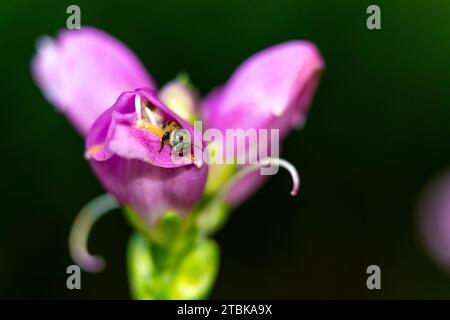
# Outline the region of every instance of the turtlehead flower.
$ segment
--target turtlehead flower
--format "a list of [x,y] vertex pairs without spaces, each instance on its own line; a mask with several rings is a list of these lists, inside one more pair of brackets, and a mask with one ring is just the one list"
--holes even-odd
[[[272,47],[254,54],[240,65],[225,85],[212,91],[203,102],[203,118],[207,127],[216,128],[224,132],[228,129],[279,129],[280,140],[285,138],[292,129],[300,127],[304,125],[315,90],[324,67],[324,62],[318,50],[312,43],[304,41],[289,41]],[[232,204],[236,205],[248,198],[263,182],[266,178],[256,173],[249,175],[229,194],[228,199]],[[214,168],[217,174],[226,169]],[[247,148],[244,152],[250,152]]]
[[[86,140],[85,155],[98,179],[110,195],[102,196],[89,203],[76,218],[70,237],[71,254],[74,260],[87,271],[100,271],[104,261],[87,253],[87,242],[89,231],[96,219],[105,212],[121,205],[130,209],[133,224],[140,232],[131,238],[128,253],[130,281],[133,294],[139,298],[175,298],[190,299],[206,297],[213,285],[219,265],[218,247],[209,236],[223,225],[230,211],[230,205],[235,206],[252,194],[265,179],[256,170],[273,164],[287,168],[293,178],[292,196],[296,194],[299,186],[298,174],[293,164],[278,158],[259,154],[256,163],[237,165],[204,164],[203,157],[206,146],[201,133],[193,129],[192,121],[201,119],[208,128],[225,135],[229,129],[257,130],[277,129],[277,137],[284,139],[293,128],[303,125],[324,64],[319,52],[311,43],[300,41],[287,42],[259,52],[244,62],[225,85],[213,91],[200,104],[198,95],[186,80],[181,78],[171,82],[158,91],[152,79],[136,56],[122,43],[99,30],[85,27],[79,30],[62,31],[56,39],[45,38],[39,42],[38,51],[32,62],[33,76],[47,99],[64,114]],[[253,152],[253,147],[248,142],[236,157]],[[278,149],[278,143],[268,141],[268,149]],[[211,142],[211,147],[222,148],[227,146]],[[210,187],[204,192],[208,175]]]
[[207,165],[197,167],[192,159],[179,158],[173,153],[178,148],[162,142],[163,129],[156,123],[167,123],[173,121],[180,125],[182,129],[175,129],[175,135],[178,130],[183,134],[183,129],[189,137],[194,137],[193,127],[163,104],[157,97],[155,92],[148,89],[137,89],[136,91],[123,93],[114,105],[101,115],[94,123],[87,137],[86,154],[94,171],[105,188],[124,204],[131,207],[141,216],[142,221],[151,229],[160,216],[169,209],[185,216],[202,195],[207,175]]
[[[174,121],[189,134],[193,134],[192,126],[158,99],[153,80],[137,57],[121,42],[101,31],[90,27],[84,27],[79,30],[63,31],[59,33],[56,39],[44,38],[38,42],[38,50],[32,61],[32,72],[35,80],[46,98],[60,111],[66,116],[83,137],[87,137],[85,154],[103,187],[125,206],[132,208],[146,228],[152,230],[163,213],[170,211],[185,217],[202,195],[207,175],[207,166],[198,167],[192,162],[175,161],[171,156],[172,146],[166,143],[161,143],[163,132],[161,128],[167,122]],[[85,250],[89,229],[93,222],[83,216],[74,223],[74,230],[71,243],[72,255],[77,262],[87,270],[96,271],[102,269],[103,263],[88,254]],[[175,81],[163,91],[165,98],[187,118],[195,111],[194,106],[185,104],[194,102],[185,94],[182,99],[174,99],[174,85],[179,92],[182,87]],[[87,208],[112,208],[114,202],[110,198],[106,198],[109,205],[88,205]],[[99,216],[91,210],[82,210],[83,213]]]
[[[152,80],[137,57],[124,45],[114,38],[97,29],[84,27],[79,30],[61,32],[55,40],[45,38],[39,42],[38,51],[32,62],[33,74],[44,94],[55,107],[63,112],[83,136],[87,136],[86,155],[105,189],[116,197],[123,204],[131,207],[140,215],[147,226],[153,226],[161,214],[170,209],[185,215],[201,196],[207,173],[206,167],[197,168],[192,164],[174,162],[170,153],[171,147],[165,143],[160,151],[162,129],[157,128],[170,121],[175,121],[193,137],[193,127],[159,100]],[[173,103],[186,118],[194,111],[193,103],[188,95],[172,94],[173,90],[182,90],[182,86],[175,81],[162,92],[168,101],[182,95],[184,105],[177,102]],[[141,97],[143,106],[136,106],[135,100]],[[153,129],[149,129],[150,120],[149,115],[153,118]],[[148,88],[131,91],[143,87]],[[148,105],[144,106],[144,99]]]

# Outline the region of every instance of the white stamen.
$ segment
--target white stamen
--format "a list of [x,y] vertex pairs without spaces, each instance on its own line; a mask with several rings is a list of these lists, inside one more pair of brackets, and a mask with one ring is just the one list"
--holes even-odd
[[137,117],[137,121],[142,120],[142,113],[141,96],[138,94],[136,94],[135,97],[135,110]]
[[102,216],[109,211],[119,207],[119,204],[115,198],[109,194],[104,194],[90,201],[79,213],[74,220],[69,237],[69,247],[71,256],[75,263],[79,265],[83,269],[90,272],[98,272],[104,270],[105,262],[102,256],[94,256],[90,254],[87,248],[88,239],[91,229],[96,221]]
[[152,125],[157,126],[159,126],[158,120],[156,119],[155,115],[148,107],[144,107],[144,110],[146,115],[150,121]]
[[255,170],[265,166],[269,166],[273,165],[282,167],[286,169],[290,174],[293,181],[293,186],[291,192],[290,191],[291,196],[296,196],[300,184],[300,180],[299,175],[294,165],[287,161],[283,159],[277,158],[266,158],[259,161],[259,163],[252,169]]
[[[229,193],[241,180],[241,179],[259,169],[266,166],[272,165],[276,165],[285,168],[289,172],[291,176],[293,181],[293,185],[292,189],[290,193],[293,197],[297,194],[300,183],[299,175],[295,167],[290,163],[284,159],[274,158],[265,158],[259,161],[257,164],[244,166],[242,169],[238,170],[236,174],[229,180],[220,193],[216,196],[218,201],[224,201]],[[216,199],[212,200],[216,202]]]
[[[205,209],[203,215],[208,215],[216,210],[216,208],[226,202],[226,200],[229,194],[241,181],[245,177],[259,169],[266,166],[270,166],[274,165],[282,167],[288,170],[291,175],[293,182],[293,187],[291,191],[291,195],[294,196],[297,194],[300,183],[299,175],[296,169],[292,164],[285,160],[277,158],[264,158],[256,164],[252,165],[247,165],[242,168],[236,172],[220,191],[209,201],[209,203]],[[209,230],[203,229],[208,233],[214,231],[214,228]]]

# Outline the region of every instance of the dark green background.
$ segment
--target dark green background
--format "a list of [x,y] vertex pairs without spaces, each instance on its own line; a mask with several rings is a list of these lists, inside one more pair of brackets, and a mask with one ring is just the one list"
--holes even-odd
[[[416,216],[417,199],[427,182],[450,165],[450,1],[283,1],[209,1],[49,1],[15,1],[3,1],[0,6],[1,74],[1,136],[0,298],[129,298],[125,265],[126,243],[131,231],[120,212],[108,215],[94,228],[90,243],[93,252],[103,254],[109,264],[102,274],[83,274],[81,291],[70,291],[65,288],[66,266],[72,263],[68,255],[67,238],[74,215],[87,201],[103,192],[82,156],[83,142],[66,120],[47,103],[31,79],[29,67],[36,39],[43,34],[53,35],[65,26],[67,5],[79,4],[83,24],[102,28],[128,44],[139,56],[160,86],[181,71],[187,71],[202,93],[225,81],[240,62],[256,51],[289,39],[308,39],[318,44],[327,64],[306,128],[291,135],[284,144],[284,156],[296,165],[301,174],[302,184],[299,198],[289,197],[290,181],[285,171],[275,177],[255,196],[235,212],[227,225],[216,237],[221,247],[222,264],[212,298],[450,298],[450,277],[436,266],[428,256],[417,233]],[[377,263],[382,268],[382,290],[375,292],[366,289],[366,266]],[[382,30],[370,31],[366,28],[366,9],[369,4],[379,4],[382,12]]]

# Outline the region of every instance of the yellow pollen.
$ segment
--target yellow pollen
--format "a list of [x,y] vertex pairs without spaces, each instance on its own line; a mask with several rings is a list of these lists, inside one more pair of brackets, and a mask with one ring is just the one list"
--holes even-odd
[[159,136],[162,136],[164,133],[163,129],[155,125],[154,125],[147,121],[143,120],[138,120],[135,125],[136,128],[144,129],[155,134]]
[[97,144],[95,145],[94,145],[88,148],[87,153],[89,155],[94,155],[100,151],[103,147],[103,144]]

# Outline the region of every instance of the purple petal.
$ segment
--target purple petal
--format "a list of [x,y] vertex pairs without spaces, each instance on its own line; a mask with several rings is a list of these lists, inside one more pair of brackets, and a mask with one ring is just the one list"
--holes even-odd
[[79,30],[66,30],[59,33],[55,40],[48,38],[41,39],[38,45],[37,52],[32,61],[32,72],[35,80],[48,100],[60,111],[64,113],[71,122],[84,137],[89,129],[97,117],[113,104],[119,95],[126,90],[133,90],[140,87],[147,87],[154,88],[154,83],[137,57],[121,42],[109,35],[99,30],[89,27],[84,27]]
[[[257,53],[249,58],[240,65],[225,85],[212,91],[203,102],[203,117],[208,128],[217,128],[223,132],[227,129],[250,129],[279,129],[281,140],[294,128],[303,125],[306,119],[310,104],[324,66],[323,60],[318,50],[312,43],[304,41],[290,41],[272,47]],[[253,173],[243,180],[240,185],[231,192],[228,198],[232,204],[236,205],[243,201],[262,185],[266,179],[257,173]]]
[[172,148],[165,143],[163,149],[159,151],[161,136],[137,126],[138,120],[135,107],[135,100],[137,95],[143,98],[161,113],[165,121],[173,120],[177,122],[193,136],[193,127],[170,110],[157,98],[155,93],[149,89],[137,89],[136,91],[123,93],[112,107],[103,113],[94,123],[88,135],[86,147],[86,152],[92,167],[105,189],[114,195],[123,204],[131,207],[140,214],[144,222],[149,226],[153,226],[161,214],[169,210],[173,210],[181,214],[187,214],[202,195],[206,181],[207,173],[207,165],[199,168],[192,164],[174,162],[170,154]]
[[320,75],[324,67],[324,63],[320,54],[313,44],[303,41],[289,41],[264,50],[247,59],[235,72],[223,88],[214,90],[211,95],[205,98],[203,115],[208,127],[223,129],[230,128],[277,128],[281,130],[283,136],[291,129],[304,121]]
[[257,172],[253,172],[244,178],[231,190],[227,196],[227,201],[235,207],[239,206],[242,203],[247,199],[252,196],[253,193],[261,187],[267,180],[269,176],[264,176]]
[[433,182],[424,195],[421,203],[419,221],[419,226],[427,249],[434,260],[442,267],[450,272],[450,173],[447,173]]

